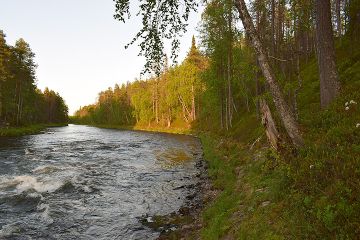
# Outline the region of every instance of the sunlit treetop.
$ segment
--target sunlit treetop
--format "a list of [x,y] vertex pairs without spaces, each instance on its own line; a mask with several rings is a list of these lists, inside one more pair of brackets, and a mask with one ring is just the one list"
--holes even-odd
[[[139,10],[136,15],[142,17],[142,27],[132,40],[126,47],[138,41],[139,42],[140,50],[139,56],[144,56],[146,59],[145,67],[143,73],[153,73],[159,75],[165,61],[164,44],[164,40],[166,39],[171,41],[171,59],[175,64],[178,54],[178,50],[180,43],[179,39],[186,31],[187,23],[189,15],[192,11],[196,11],[198,4],[195,0],[139,0]],[[131,16],[130,5],[130,0],[114,0],[116,8],[114,18],[125,23]]]

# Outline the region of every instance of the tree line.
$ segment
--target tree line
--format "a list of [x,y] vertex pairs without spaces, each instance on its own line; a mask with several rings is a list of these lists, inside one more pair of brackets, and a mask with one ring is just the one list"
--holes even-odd
[[100,124],[132,125],[137,124],[144,126],[159,125],[165,127],[170,127],[174,124],[185,127],[189,127],[191,123],[197,119],[200,103],[199,93],[204,92],[204,84],[201,80],[201,74],[207,66],[207,61],[197,48],[195,42],[195,38],[193,38],[191,47],[186,58],[182,64],[175,66],[169,67],[166,59],[160,75],[144,80],[137,80],[131,83],[124,84],[120,86],[116,84],[114,89],[110,88],[105,91],[99,93],[97,104],[81,107],[75,114],[75,119],[82,122]]
[[[195,2],[185,0],[185,5],[189,7],[182,14],[180,10],[173,12],[174,18],[167,18],[163,8],[145,1],[142,15],[144,19],[154,20],[145,24],[134,40],[139,39],[143,36],[143,41],[148,41],[141,51],[148,58],[158,55],[149,61],[146,70],[154,72],[154,77],[146,80],[138,80],[100,93],[97,104],[81,108],[75,115],[79,118],[83,118],[90,122],[129,125],[135,124],[171,126],[173,122],[186,127],[193,123],[199,127],[216,129],[220,131],[228,131],[245,113],[254,112],[267,118],[262,121],[269,132],[269,125],[280,128],[267,111],[274,108],[276,116],[293,144],[299,147],[304,143],[299,124],[298,99],[302,87],[301,68],[308,63],[312,56],[317,55],[320,81],[320,103],[322,108],[326,108],[338,94],[341,88],[336,66],[334,40],[359,42],[360,8],[359,0],[342,1],[338,0],[317,1],[305,0],[298,1],[284,0],[255,0],[246,5],[244,1],[213,0],[206,3],[200,24],[200,46],[195,46],[195,39],[187,57],[181,64],[169,67],[167,57],[160,51],[163,45],[162,38],[172,38],[176,42],[176,34],[171,34],[171,28],[182,25],[181,19],[173,27],[172,21],[179,16],[186,16],[191,9],[197,6]],[[115,18],[124,21],[128,5],[126,0],[118,0]],[[168,4],[179,4],[179,1],[172,2],[164,1]],[[153,49],[148,47],[150,41],[153,45]]]
[[29,44],[22,38],[16,41],[15,46],[11,46],[6,43],[4,32],[0,30],[0,126],[17,126],[41,123],[65,123],[68,119],[68,108],[63,99],[59,94],[47,88],[42,92],[36,85],[36,64],[34,60],[35,55],[32,51]]

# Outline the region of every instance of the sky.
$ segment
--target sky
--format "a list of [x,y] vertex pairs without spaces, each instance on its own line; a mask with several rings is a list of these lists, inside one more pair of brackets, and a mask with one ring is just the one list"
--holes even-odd
[[[91,104],[95,102],[99,92],[113,86],[117,83],[119,84],[139,78],[144,65],[144,58],[138,56],[139,50],[136,44],[127,49],[123,49],[141,27],[141,20],[135,18],[124,24],[114,19],[115,6],[113,0],[64,0],[60,1],[48,0],[1,0],[0,17],[0,29],[4,31],[8,45],[14,45],[17,39],[22,38],[29,43],[32,50],[36,55],[35,60],[38,66],[36,74],[38,88],[44,90],[46,86],[59,93],[64,99],[69,108],[69,115],[73,114],[80,106]],[[201,11],[190,16],[188,32],[182,37],[179,56],[179,61],[183,60],[191,44],[191,35],[197,36],[196,27],[200,19]]]

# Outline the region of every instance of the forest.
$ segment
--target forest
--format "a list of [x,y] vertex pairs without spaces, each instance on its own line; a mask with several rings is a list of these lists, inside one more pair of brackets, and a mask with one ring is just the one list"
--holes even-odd
[[0,128],[4,128],[26,126],[30,126],[35,124],[66,123],[68,120],[68,108],[63,99],[59,94],[54,91],[47,88],[43,91],[37,88],[36,69],[37,66],[34,60],[35,55],[32,51],[29,44],[23,39],[16,40],[15,46],[8,45],[5,40],[6,36],[4,32],[0,30]]
[[[180,1],[164,1],[157,5],[150,1],[142,3],[139,13],[144,25],[132,42],[140,41],[141,52],[147,59],[146,71],[152,73],[152,77],[112,87],[100,92],[96,103],[80,108],[73,117],[74,122],[100,126],[195,133],[202,139],[206,158],[209,163],[209,174],[218,195],[204,211],[202,234],[203,239],[335,239],[356,239],[360,233],[360,188],[359,162],[360,158],[360,108],[360,0],[298,0],[254,0],[247,4],[243,1],[213,0],[206,2],[199,27],[199,36],[193,39],[186,58],[179,64],[170,64],[167,55],[162,52],[163,38],[171,39],[174,47],[178,46],[178,32],[185,28],[188,14],[199,6],[193,0]],[[115,19],[126,22],[130,2],[126,0],[117,0]],[[186,6],[184,13],[176,9],[179,4]],[[172,51],[171,60],[177,56]]]

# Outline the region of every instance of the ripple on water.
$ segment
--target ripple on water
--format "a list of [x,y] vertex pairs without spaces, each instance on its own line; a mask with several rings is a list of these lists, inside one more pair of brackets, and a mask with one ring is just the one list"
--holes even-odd
[[33,170],[31,170],[35,173],[40,174],[48,174],[53,172],[62,170],[63,168],[58,167],[53,165],[42,165],[37,167]]
[[19,234],[20,232],[20,227],[15,223],[11,223],[13,224],[9,224],[2,226],[2,227],[0,231],[0,239],[7,237],[13,236]]
[[[198,181],[192,177],[198,173],[194,161],[201,157],[198,140],[189,137],[137,132],[109,130],[80,126],[57,128],[54,134],[46,134],[23,137],[14,142],[15,147],[0,148],[0,158],[7,161],[1,165],[0,184],[0,239],[115,239],[156,239],[160,233],[143,225],[139,219],[143,216],[162,215],[177,211],[185,203],[187,195],[195,193],[190,187]],[[23,161],[33,159],[37,161]]]

